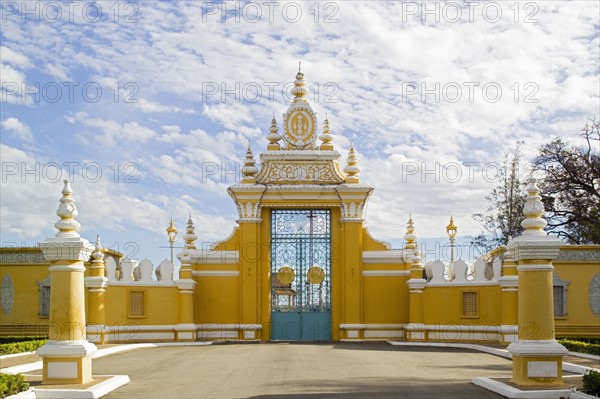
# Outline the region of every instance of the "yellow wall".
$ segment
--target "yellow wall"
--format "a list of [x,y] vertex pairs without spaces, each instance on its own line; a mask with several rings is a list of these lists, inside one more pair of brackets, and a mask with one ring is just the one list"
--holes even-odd
[[40,289],[36,282],[44,280],[49,276],[48,264],[2,264],[0,267],[0,282],[4,278],[5,274],[9,274],[13,282],[14,298],[14,303],[11,311],[8,316],[0,309],[1,326],[0,333],[10,335],[8,334],[17,333],[21,330],[24,333],[39,333],[46,334],[48,327],[48,317],[42,317],[39,315],[40,311]]
[[[134,325],[173,325],[178,323],[178,291],[177,287],[144,286],[132,284],[128,286],[112,285],[108,285],[105,297],[106,313],[106,325],[111,326]],[[128,313],[129,297],[129,291],[136,290],[144,291],[145,303],[145,315],[142,317],[129,317]]]
[[555,328],[557,336],[591,336],[600,337],[600,315],[594,317],[589,304],[589,286],[592,279],[595,274],[600,275],[600,263],[579,263],[565,262],[563,263],[554,263],[555,271],[556,275],[563,280],[571,281],[567,286],[566,306],[567,304],[567,313],[566,317],[555,317]]
[[[365,324],[399,324],[408,322],[408,291],[406,283],[408,277],[404,276],[363,276],[363,311]],[[379,268],[374,270],[384,270],[384,265],[379,266],[371,264],[368,266],[374,266]]]
[[[426,287],[424,291],[424,324],[432,326],[456,326],[460,325],[469,326],[499,326],[501,323],[501,292],[499,286],[454,285],[435,287]],[[464,291],[473,291],[478,292],[479,306],[478,317],[464,317],[462,297]],[[447,338],[450,339],[456,338],[458,334],[449,332]],[[467,335],[463,338],[467,339]]]

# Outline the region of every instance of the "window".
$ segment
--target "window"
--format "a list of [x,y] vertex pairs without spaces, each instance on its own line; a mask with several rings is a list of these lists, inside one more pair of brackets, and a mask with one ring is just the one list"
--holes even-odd
[[561,285],[554,285],[553,288],[554,313],[554,317],[566,317],[566,311],[565,294],[566,288]]
[[554,313],[554,317],[567,317],[567,306],[566,302],[567,298],[567,285],[571,282],[569,281],[560,279],[554,271],[553,276],[553,297]]
[[39,288],[40,295],[39,300],[40,298],[39,316],[44,318],[49,317],[50,313],[50,292],[51,288],[50,283],[50,276],[43,280],[36,283]]
[[129,293],[129,303],[128,310],[129,312],[128,317],[145,317],[145,291],[141,290],[130,290]]
[[475,318],[478,317],[478,292],[474,291],[466,291],[462,293],[462,317],[471,317]]

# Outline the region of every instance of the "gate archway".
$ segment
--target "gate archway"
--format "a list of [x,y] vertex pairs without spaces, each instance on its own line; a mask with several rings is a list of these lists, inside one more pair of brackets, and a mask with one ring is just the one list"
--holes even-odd
[[317,210],[313,209],[301,210],[273,209],[271,213],[271,326],[272,340],[297,340],[320,341],[331,339],[331,218],[330,210]]

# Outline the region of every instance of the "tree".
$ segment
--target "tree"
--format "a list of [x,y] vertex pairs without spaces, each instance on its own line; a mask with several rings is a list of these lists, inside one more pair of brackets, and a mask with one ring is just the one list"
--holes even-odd
[[471,238],[471,245],[484,248],[486,252],[498,246],[505,245],[509,239],[518,235],[524,230],[521,224],[523,217],[524,196],[522,192],[523,185],[519,179],[520,153],[520,143],[518,143],[509,159],[509,153],[505,153],[503,165],[498,169],[498,177],[500,185],[494,188],[486,198],[488,206],[484,212],[472,214],[474,218],[482,223],[484,230],[480,235]]
[[584,127],[580,134],[584,142],[581,146],[570,145],[561,139],[555,139],[541,147],[538,155],[533,161],[533,171],[539,173],[542,178],[541,186],[548,224],[547,231],[551,232],[573,244],[600,243],[600,121],[594,120]]

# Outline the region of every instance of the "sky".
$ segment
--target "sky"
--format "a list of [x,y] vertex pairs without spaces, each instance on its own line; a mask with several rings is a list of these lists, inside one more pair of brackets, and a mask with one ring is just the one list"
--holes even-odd
[[0,110],[2,182],[0,224],[2,246],[34,245],[52,235],[63,179],[70,178],[79,213],[80,234],[92,242],[99,233],[103,244],[136,259],[150,258],[156,265],[170,254],[165,230],[171,217],[179,231],[179,247],[188,215],[192,213],[200,246],[227,238],[235,226],[237,211],[225,188],[240,181],[240,167],[249,140],[257,157],[266,147],[271,118],[274,114],[280,126],[291,97],[289,90],[301,60],[312,107],[317,113],[319,127],[327,113],[336,148],[345,159],[351,140],[357,149],[361,182],[376,187],[365,212],[370,234],[399,248],[411,213],[421,242],[445,244],[445,227],[453,214],[460,243],[483,230],[473,214],[486,208],[485,196],[498,184],[497,171],[505,155],[521,140],[524,159],[521,178],[527,176],[527,165],[541,145],[558,136],[577,144],[577,134],[591,118],[598,118],[600,106],[600,3],[593,1],[426,2],[342,1],[213,2],[171,1],[108,1],[90,2],[0,2]]

